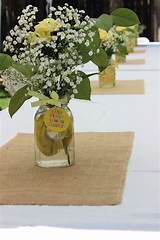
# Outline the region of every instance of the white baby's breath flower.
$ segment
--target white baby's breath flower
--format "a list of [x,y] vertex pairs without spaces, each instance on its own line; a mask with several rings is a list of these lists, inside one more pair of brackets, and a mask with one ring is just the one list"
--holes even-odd
[[83,10],[78,11],[83,14],[86,12]]
[[72,47],[70,48],[74,47],[74,43],[72,41],[70,44],[69,42],[69,47]]
[[34,7],[33,10],[35,13],[38,12],[38,8],[36,7]]
[[50,63],[53,64],[54,62],[54,60],[52,59],[50,59]]
[[16,35],[15,34],[15,33],[12,29],[10,32],[11,37],[12,36]]
[[7,36],[6,39],[7,41],[11,42],[12,40],[13,39],[9,36]]
[[89,51],[88,54],[90,56],[94,55],[93,54],[93,51]]
[[78,92],[77,89],[74,89],[73,92],[75,94],[79,93]]
[[13,55],[12,58],[14,61],[17,61],[18,59],[16,55]]
[[51,12],[52,11],[55,11],[57,9],[53,7],[50,7]]
[[14,31],[17,31],[18,30],[18,26],[16,25],[15,24]]
[[46,83],[47,88],[48,87],[51,87],[52,85],[51,81],[48,80]]
[[60,35],[61,39],[62,41],[65,37],[65,35],[62,31]]
[[25,53],[22,53],[21,56],[21,58],[24,58],[25,57]]
[[65,82],[68,83],[70,82],[70,79],[67,77],[65,77]]
[[82,44],[83,42],[82,38],[81,40],[80,38],[78,41],[79,44]]
[[61,15],[61,12],[59,11],[57,11],[54,13],[56,16]]
[[70,84],[70,86],[74,86],[74,82],[71,81]]
[[17,37],[16,40],[19,44],[20,43],[22,42],[22,39],[19,37]]
[[46,76],[50,76],[51,74],[51,70],[49,69],[47,69]]
[[89,32],[88,36],[91,38],[95,35],[95,32]]
[[85,43],[86,46],[89,46],[89,41],[88,39]]
[[52,36],[52,40],[55,41],[57,40],[57,36]]

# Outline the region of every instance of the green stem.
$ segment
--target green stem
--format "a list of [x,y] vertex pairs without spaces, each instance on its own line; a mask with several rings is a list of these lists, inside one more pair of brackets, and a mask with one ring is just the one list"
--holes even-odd
[[94,76],[92,75],[97,75],[98,73],[97,71],[96,73],[88,74],[87,73],[87,77]]

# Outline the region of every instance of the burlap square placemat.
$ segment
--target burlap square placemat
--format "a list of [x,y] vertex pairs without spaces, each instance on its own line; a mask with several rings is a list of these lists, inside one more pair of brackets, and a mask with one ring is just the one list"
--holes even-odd
[[146,52],[146,49],[134,49],[134,53],[139,54],[141,54]]
[[11,204],[32,205],[36,204],[41,205],[108,205],[117,204],[121,202],[128,162],[131,153],[134,135],[132,132],[112,132],[108,133],[79,133],[75,134],[76,161],[75,166],[63,168],[42,168],[34,165],[33,134],[19,134],[12,140],[0,149],[0,204]]
[[135,94],[144,94],[144,80],[117,80],[116,82],[116,86],[112,88],[100,88],[99,85],[98,81],[91,81],[92,96],[93,95],[102,95],[123,94],[130,94],[128,95]]
[[127,59],[126,62],[125,62],[121,64],[134,65],[138,65],[145,64],[145,59]]

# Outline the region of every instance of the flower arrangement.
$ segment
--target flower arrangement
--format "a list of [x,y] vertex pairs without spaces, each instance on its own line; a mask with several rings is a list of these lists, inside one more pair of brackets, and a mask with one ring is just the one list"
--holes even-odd
[[137,39],[139,35],[139,26],[137,25],[132,25],[134,26],[126,27],[121,27],[117,26],[116,29],[116,30],[119,34],[124,36],[127,48],[127,52],[129,53],[134,51],[133,50],[135,46],[137,43]]
[[[132,48],[136,45],[136,41],[138,36],[138,25],[135,25],[127,27],[118,26],[114,25],[114,26],[110,28],[108,32],[106,30],[100,29],[99,30],[100,38],[102,42],[102,46],[105,51],[110,59],[112,59],[112,56],[115,55],[120,58],[122,59],[125,58],[128,53],[130,53],[130,48],[128,47],[132,47]],[[110,61],[110,64],[112,64],[112,61]]]
[[104,30],[100,29],[99,30],[100,37],[102,41],[102,46],[106,53],[109,58],[112,58],[113,54],[117,55],[121,55],[122,56],[127,54],[126,38],[124,34],[117,32],[117,27],[115,26],[113,26],[108,32]]
[[[128,53],[127,50],[126,38],[124,34],[117,32],[117,28],[115,25],[108,30],[110,31],[107,31],[103,29],[99,29],[99,33],[101,41],[101,45],[107,56],[108,60],[108,64],[106,68],[102,72],[99,68],[100,75],[99,73],[99,86],[102,87],[108,87],[106,88],[114,87],[115,85],[116,67],[119,62],[124,61],[125,57],[127,54]],[[115,56],[116,57],[116,61],[113,60],[113,56]]]
[[99,71],[102,72],[106,67],[110,66],[112,62],[111,59],[113,54],[119,55],[120,56],[124,56],[128,53],[127,51],[126,44],[127,46],[126,40],[126,36],[121,31],[117,31],[117,27],[125,29],[131,27],[131,29],[133,25],[137,25],[138,26],[140,22],[138,16],[132,10],[125,8],[118,8],[111,13],[111,15],[103,14],[97,19],[96,24],[99,29],[99,32],[101,40],[101,48],[100,53],[104,52],[101,55],[105,56],[106,60],[105,62],[103,57],[103,59],[101,59],[102,64],[99,64]]
[[[121,9],[117,9],[112,12],[111,16],[104,14],[97,20],[97,25],[99,28],[99,33],[101,41],[101,47],[103,50],[103,55],[106,55],[106,62],[103,62],[103,67],[99,66],[99,86],[101,87],[105,87],[109,88],[115,86],[116,68],[116,67],[120,62],[124,62],[125,58],[128,53],[128,37],[126,37],[126,35],[124,31],[120,31],[123,29],[123,30],[127,28],[133,28],[132,26],[136,24],[137,24],[138,27],[139,21],[139,20],[137,16],[132,10],[128,9],[120,8]],[[113,61],[113,56],[115,56],[117,61]],[[108,24],[104,24],[107,20]],[[105,69],[104,67],[105,64]]]
[[[10,32],[4,42],[4,52],[10,55],[10,57],[6,55],[1,56],[8,62],[6,68],[3,72],[4,84],[7,90],[13,95],[18,90],[25,86],[29,94],[39,96],[33,92],[35,91],[50,98],[53,93],[56,93],[60,99],[65,97],[68,102],[72,97],[83,98],[83,94],[81,91],[81,84],[86,74],[76,70],[77,66],[83,63],[83,57],[80,50],[83,46],[90,47],[90,50],[86,52],[88,59],[92,56],[94,49],[92,49],[92,43],[94,43],[94,38],[96,31],[93,27],[95,22],[85,15],[83,10],[79,11],[75,9],[67,4],[64,5],[66,6],[57,8],[51,7],[51,12],[47,18],[37,24],[36,19],[36,14],[38,10],[36,7],[28,6],[22,11],[22,15],[18,19],[18,24]],[[88,85],[88,91],[84,97],[84,98],[89,99],[90,95],[90,89]],[[85,78],[86,83],[87,85],[87,80]],[[38,102],[37,105],[42,103]]]

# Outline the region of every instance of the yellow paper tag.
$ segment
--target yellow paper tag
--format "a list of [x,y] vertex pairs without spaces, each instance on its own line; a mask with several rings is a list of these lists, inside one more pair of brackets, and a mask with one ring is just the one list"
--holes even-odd
[[49,131],[59,132],[63,132],[64,131],[68,128],[70,121],[70,119],[68,115],[64,109],[59,107],[57,107],[55,106],[46,112],[44,116],[44,121],[46,126]]

